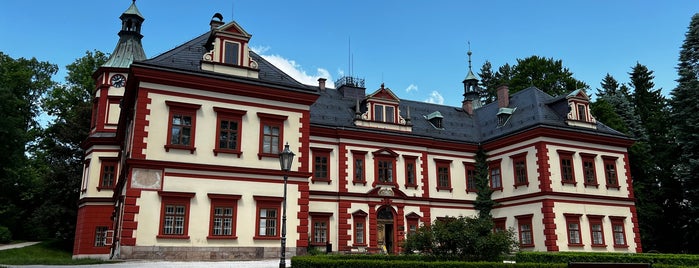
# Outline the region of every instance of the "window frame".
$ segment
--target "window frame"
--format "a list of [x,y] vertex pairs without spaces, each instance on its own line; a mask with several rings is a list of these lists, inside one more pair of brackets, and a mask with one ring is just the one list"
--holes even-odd
[[506,223],[507,217],[502,217],[500,218],[493,218],[493,232],[503,232],[507,231]]
[[[619,178],[619,170],[616,163],[618,159],[618,157],[610,156],[602,156],[604,169],[605,179],[606,188],[608,189],[611,188],[616,189],[620,189]],[[612,174],[610,174],[609,166],[613,167],[613,178],[612,176],[611,178]],[[614,184],[610,184],[610,179],[614,179]]]
[[[236,232],[238,224],[237,220],[238,208],[237,204],[241,197],[241,195],[215,194],[209,193],[208,196],[210,200],[210,210],[209,231],[207,239],[237,239],[237,234]],[[231,235],[218,235],[214,234],[214,223],[216,218],[215,211],[216,207],[225,207],[227,206],[232,208],[231,223]]]
[[[164,101],[168,107],[169,111],[168,120],[167,139],[164,147],[167,153],[172,149],[189,150],[192,155],[196,149],[196,122],[198,110],[201,108],[201,104],[184,103],[172,101]],[[172,139],[173,125],[174,117],[178,115],[181,116],[187,116],[191,117],[190,134],[190,144],[186,145],[180,144],[172,144]]]
[[[614,246],[614,248],[628,248],[628,240],[627,240],[624,221],[625,221],[626,217],[613,216],[609,216],[611,222],[612,230],[612,235]],[[621,233],[623,240],[623,244],[617,242],[617,235],[618,234]],[[616,230],[615,226],[619,226],[621,229],[620,231]]]
[[[582,165],[583,173],[583,181],[585,186],[591,186],[598,187],[599,185],[597,176],[596,171],[596,167],[595,160],[597,155],[595,154],[584,153],[580,153]],[[591,163],[591,168],[586,165],[587,163]],[[592,179],[590,180],[587,175],[592,175]]]
[[475,163],[465,162],[463,162],[464,166],[465,173],[463,174],[465,175],[466,191],[467,193],[471,192],[476,193],[478,192],[478,188],[476,179],[477,171],[476,173]]
[[[412,156],[404,155],[403,158],[404,158],[405,168],[405,188],[411,188],[411,187],[416,189],[418,188],[417,179],[417,156]],[[410,177],[412,173],[412,182],[410,181]],[[409,165],[413,165],[411,169]]]
[[[411,234],[417,232],[420,226],[419,225],[420,216],[414,212],[411,212],[405,216],[406,220],[407,229],[407,234]],[[412,228],[414,225],[414,229]]]
[[[557,150],[559,158],[559,162],[561,181],[562,186],[563,185],[567,184],[571,184],[577,187],[577,181],[575,177],[574,156],[575,152],[571,151],[563,150]],[[568,161],[569,165],[569,170],[566,172],[564,161]],[[565,175],[567,173],[571,176],[567,179]]]
[[[584,103],[576,103],[577,112],[578,116],[578,120],[581,121],[588,122],[588,116],[587,118],[588,110],[588,105]],[[582,114],[581,112],[582,110]]]
[[[327,184],[330,184],[332,180],[331,177],[331,155],[332,149],[328,148],[323,148],[311,147],[312,174],[311,181],[312,183],[319,182],[327,182]],[[319,177],[317,173],[323,171],[318,169],[319,165],[325,169],[324,174],[325,172],[325,177]],[[322,163],[322,161],[319,163],[317,158],[325,158],[325,163]]]
[[[246,111],[226,108],[218,107],[213,107],[213,109],[217,115],[216,123],[217,121],[215,136],[215,147],[213,150],[215,157],[220,153],[235,154],[239,159],[242,152],[242,147],[241,149],[243,128],[242,121],[243,123],[243,116],[248,112]],[[221,148],[220,144],[221,140],[221,124],[223,120],[230,122],[237,122],[236,137],[236,149],[225,148]],[[229,133],[231,132],[229,126]]]
[[[98,191],[105,189],[113,190],[116,186],[118,175],[118,166],[119,162],[118,158],[114,157],[99,157],[100,163],[100,174],[98,188],[97,186]],[[104,170],[108,167],[112,167],[113,169],[111,172],[112,177],[111,180],[111,185],[105,186],[105,176],[110,174]]]
[[[282,149],[284,138],[284,124],[288,117],[289,116],[281,115],[270,114],[258,112],[257,115],[260,121],[259,144],[258,159],[262,159],[263,157],[278,158],[281,151],[282,153]],[[264,152],[265,138],[265,126],[276,127],[280,130],[277,137],[276,152],[272,149],[274,145],[270,139],[270,152]]]
[[[582,239],[582,233],[580,220],[581,214],[576,214],[564,213],[564,217],[566,222],[566,231],[568,242],[568,246],[571,247],[571,246],[576,247],[584,246]],[[573,223],[576,227],[576,229],[570,228]]]
[[[252,196],[256,203],[256,214],[255,235],[252,240],[279,240],[280,238],[281,214],[282,214],[281,207],[283,201],[283,197],[256,196]],[[276,210],[275,225],[274,229],[276,233],[273,235],[263,235],[260,233],[261,221],[261,217],[260,212],[264,209],[272,209]]]
[[[606,247],[605,239],[604,234],[604,227],[603,220],[604,216],[602,215],[587,215],[590,231],[590,243],[592,247]],[[596,243],[595,238],[595,233],[598,232],[601,239],[601,243]],[[600,228],[599,231],[594,230],[593,226],[598,224]]]
[[[396,117],[397,106],[383,103],[372,103],[373,112],[372,115],[372,120],[376,122],[379,122],[391,124],[396,124],[397,122],[397,115]],[[392,111],[390,115],[391,121],[388,120],[389,116],[389,112],[387,111],[386,107],[391,107]],[[377,118],[377,114],[381,114],[382,119]]]
[[93,243],[93,247],[99,248],[108,246],[107,245],[107,232],[109,231],[109,227],[107,226],[95,226],[95,234]]
[[[361,210],[352,213],[353,221],[353,225],[352,223],[353,228],[352,232],[353,240],[353,246],[367,246],[368,244],[366,240],[367,228],[366,219],[368,215],[367,213]],[[359,234],[357,226],[358,223],[361,223],[363,226],[362,232],[363,233]],[[360,236],[362,239],[361,243],[357,241]]]
[[435,159],[436,183],[436,191],[447,191],[452,192],[453,190],[451,180],[451,166],[452,160],[439,159]]
[[[491,190],[496,191],[503,191],[502,176],[501,159],[496,159],[498,160],[493,160],[488,163],[488,177],[489,183]],[[494,171],[497,170],[497,180],[494,180]],[[499,186],[498,187],[494,187],[494,182],[497,181]]]
[[[396,164],[398,155],[392,151],[388,149],[382,149],[372,153],[374,162],[374,180],[371,187],[375,187],[377,185],[383,185],[392,186],[398,188],[396,177]],[[380,176],[379,176],[381,172],[380,167],[380,162],[385,162],[390,164],[390,177],[391,181],[380,181]]]
[[[516,221],[517,219],[518,233],[520,247],[524,247],[528,248],[535,247],[535,243],[533,233],[534,235],[533,228],[532,220],[533,218],[533,214],[529,214],[525,215],[521,215],[515,216]],[[525,230],[529,233],[529,237],[531,240],[529,244],[524,244],[523,241],[523,235],[522,226],[526,226],[524,225],[529,225],[529,230]]]
[[[225,64],[232,65],[241,65],[242,57],[241,49],[242,47],[242,43],[231,40],[224,39],[221,51],[221,62]],[[234,45],[236,46],[235,51],[235,62],[233,62],[229,61],[227,52],[228,52],[229,47],[228,46],[229,44]]]
[[90,174],[90,170],[91,158],[88,158],[83,161],[83,171],[81,183],[81,187],[80,188],[81,192],[86,192],[88,187]]
[[[191,200],[195,195],[195,193],[187,192],[180,192],[158,191],[158,194],[161,198],[161,204],[159,228],[156,238],[173,239],[189,239],[188,230],[190,212]],[[181,234],[168,234],[164,233],[166,216],[166,206],[184,206],[183,233]],[[173,222],[173,230],[175,226]]]
[[[353,185],[359,184],[366,185],[366,156],[367,152],[363,151],[351,150],[353,158],[352,163],[352,181]],[[361,160],[361,167],[358,173],[357,166],[357,161]]]
[[[309,212],[309,216],[311,217],[310,224],[310,230],[311,232],[309,236],[310,241],[310,245],[315,246],[324,246],[330,243],[330,230],[331,232],[330,223],[330,218],[332,215],[332,213],[322,212]],[[325,223],[325,232],[324,236],[322,240],[326,241],[317,242],[316,230],[316,223]]]
[[[514,188],[516,189],[520,186],[524,186],[528,187],[529,185],[527,165],[527,156],[528,152],[521,153],[510,156],[511,160],[512,159]],[[518,163],[523,163],[522,170],[519,170]],[[524,176],[523,177],[523,181],[521,180],[520,175]]]

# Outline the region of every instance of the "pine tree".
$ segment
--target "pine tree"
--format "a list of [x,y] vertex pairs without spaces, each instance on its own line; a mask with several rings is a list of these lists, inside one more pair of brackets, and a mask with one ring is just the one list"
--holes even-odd
[[692,18],[679,54],[678,75],[678,86],[671,92],[672,122],[672,134],[680,152],[674,170],[674,176],[684,190],[683,214],[674,216],[680,216],[686,225],[685,233],[687,239],[684,247],[688,252],[699,253],[699,76],[699,12],[692,17]]
[[481,95],[481,100],[483,104],[491,103],[491,102],[495,101],[496,92],[495,92],[498,86],[498,82],[492,70],[492,66],[489,61],[485,61],[480,70],[478,74],[480,78],[479,84],[482,90]]
[[480,219],[492,219],[491,210],[496,204],[496,202],[492,200],[492,195],[493,191],[489,183],[487,156],[483,149],[481,147],[476,154],[475,159],[476,179],[477,195],[474,205],[475,209],[478,210]]

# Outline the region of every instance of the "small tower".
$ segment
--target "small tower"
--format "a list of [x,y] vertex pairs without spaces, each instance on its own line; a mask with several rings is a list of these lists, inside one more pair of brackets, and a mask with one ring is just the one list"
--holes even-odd
[[469,66],[469,70],[467,75],[463,81],[464,87],[464,104],[470,101],[472,109],[479,109],[482,105],[480,99],[480,89],[478,86],[478,79],[472,71],[471,57],[472,53],[470,49],[470,42],[469,45],[469,49],[467,53],[468,57]]
[[121,30],[118,34],[120,38],[113,52],[103,67],[124,68],[128,68],[132,62],[136,61],[145,60],[146,56],[143,48],[141,42],[143,35],[140,34],[142,22],[145,20],[137,8],[134,0],[129,8],[119,17],[122,21],[122,26]]

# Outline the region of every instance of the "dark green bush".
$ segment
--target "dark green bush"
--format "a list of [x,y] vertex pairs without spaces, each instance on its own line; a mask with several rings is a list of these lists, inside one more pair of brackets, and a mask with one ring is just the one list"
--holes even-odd
[[12,240],[12,236],[11,232],[8,228],[4,226],[0,226],[0,243],[3,244],[10,243]]
[[675,254],[636,253],[632,253],[576,252],[518,252],[515,259],[519,263],[525,262],[528,263],[557,263],[580,262],[602,262],[625,263],[651,263],[655,268],[657,264],[670,265],[676,265],[684,267],[699,266],[699,255]]

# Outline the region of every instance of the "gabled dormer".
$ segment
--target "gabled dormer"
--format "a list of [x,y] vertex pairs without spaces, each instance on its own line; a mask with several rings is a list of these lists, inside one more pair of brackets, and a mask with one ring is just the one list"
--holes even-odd
[[399,107],[400,99],[388,88],[384,87],[383,82],[380,88],[373,93],[365,97],[364,101],[360,103],[365,106],[364,109],[358,109],[366,112],[360,114],[355,120],[355,125],[365,127],[387,129],[401,131],[411,131],[412,127],[410,121],[401,116]]
[[590,100],[587,94],[582,90],[578,89],[566,96],[566,98],[569,107],[569,111],[567,115],[566,122],[568,125],[575,126],[592,128],[596,129],[596,119],[591,115],[590,110],[589,104]]
[[201,69],[203,70],[232,75],[253,78],[259,78],[259,73],[258,64],[250,56],[249,42],[251,37],[243,28],[234,21],[224,24],[222,16],[218,13],[212,18],[210,35],[204,46],[208,52],[204,54],[201,63]]

